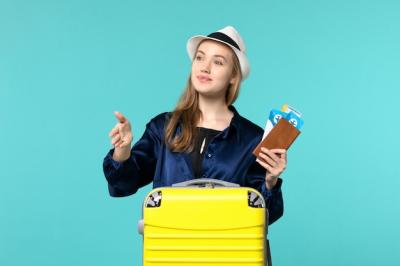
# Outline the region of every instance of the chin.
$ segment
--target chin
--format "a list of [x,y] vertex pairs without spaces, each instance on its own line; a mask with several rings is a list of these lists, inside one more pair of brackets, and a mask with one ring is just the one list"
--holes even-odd
[[224,97],[223,94],[224,96],[223,92],[222,94],[218,91],[210,89],[207,89],[201,88],[199,89],[195,89],[197,93],[203,97],[213,99],[221,97]]
[[196,92],[200,94],[205,96],[212,95],[212,91],[206,88],[202,87],[197,87],[195,86],[194,88]]
[[210,84],[203,84],[199,82],[195,81],[196,82],[192,82],[194,89],[198,92],[204,92],[209,91],[211,87]]

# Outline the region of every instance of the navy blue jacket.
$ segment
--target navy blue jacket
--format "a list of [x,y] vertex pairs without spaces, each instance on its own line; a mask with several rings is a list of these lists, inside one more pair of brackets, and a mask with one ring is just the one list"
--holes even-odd
[[[131,150],[131,157],[122,163],[112,160],[114,149],[110,150],[104,159],[103,164],[104,173],[107,180],[110,195],[114,197],[122,197],[136,193],[138,189],[152,182],[154,188],[166,186],[170,186],[175,183],[186,181],[194,178],[191,158],[189,153],[172,152],[164,142],[164,129],[170,113],[162,113],[153,118],[147,125],[142,137],[135,143]],[[203,169],[203,178],[212,178],[227,181],[258,190],[264,196],[269,212],[269,225],[283,215],[283,201],[281,189],[282,180],[279,178],[275,188],[267,190],[265,182],[266,170],[255,161],[256,157],[251,152],[261,140],[263,133],[263,129],[240,115],[233,106],[228,107],[234,114],[229,126],[218,134],[208,145],[202,165]],[[180,134],[181,129],[179,125],[175,134]]]

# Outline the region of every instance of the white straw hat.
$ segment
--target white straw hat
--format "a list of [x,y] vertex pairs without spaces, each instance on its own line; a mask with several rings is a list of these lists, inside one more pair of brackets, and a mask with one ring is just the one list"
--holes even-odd
[[226,27],[210,34],[206,36],[202,35],[197,35],[190,38],[187,43],[187,49],[190,59],[193,60],[195,53],[200,42],[205,39],[209,39],[217,41],[225,44],[232,48],[238,58],[240,64],[242,79],[246,79],[249,74],[250,69],[249,62],[246,55],[246,48],[244,42],[242,38],[235,28],[231,26],[226,26]]

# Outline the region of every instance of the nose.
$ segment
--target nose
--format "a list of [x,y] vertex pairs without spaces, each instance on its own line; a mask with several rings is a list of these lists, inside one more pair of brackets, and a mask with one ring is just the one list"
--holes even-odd
[[201,68],[201,72],[206,73],[208,73],[209,75],[210,71],[210,68],[211,64],[210,60],[204,60],[202,65]]

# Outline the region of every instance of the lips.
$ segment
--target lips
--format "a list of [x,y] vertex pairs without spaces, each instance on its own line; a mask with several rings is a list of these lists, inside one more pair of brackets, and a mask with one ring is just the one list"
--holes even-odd
[[197,78],[200,82],[208,82],[212,80],[212,79],[207,76],[203,75],[198,75]]

